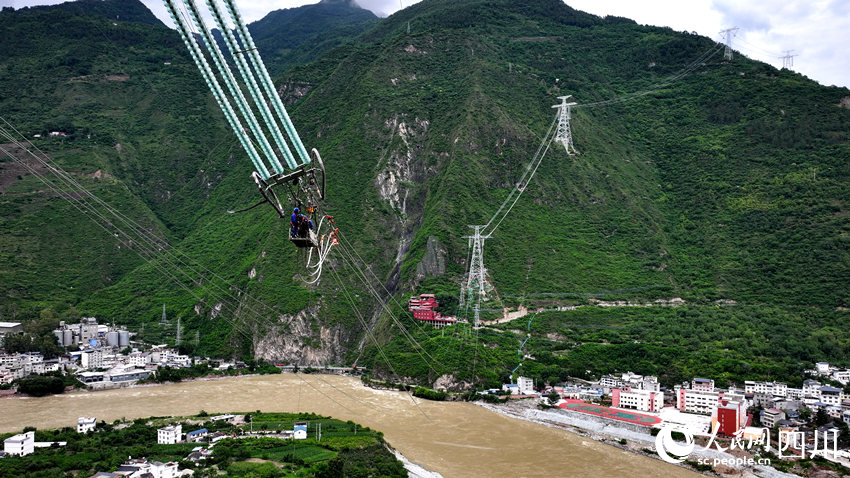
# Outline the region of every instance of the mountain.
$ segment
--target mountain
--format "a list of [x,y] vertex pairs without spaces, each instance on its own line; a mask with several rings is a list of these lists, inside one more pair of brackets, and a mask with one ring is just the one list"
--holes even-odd
[[308,63],[327,51],[358,35],[377,23],[378,19],[371,11],[361,8],[352,0],[323,0],[318,3],[299,7],[272,11],[263,18],[249,25],[249,29],[265,62],[271,73],[279,73],[295,65]]
[[32,15],[33,19],[45,14],[55,14],[52,12],[62,12],[71,16],[100,16],[112,20],[123,22],[135,22],[159,26],[163,23],[154,16],[146,6],[140,2],[131,0],[124,2],[97,0],[76,0],[49,6],[42,6],[24,7],[17,10],[11,7],[4,7],[4,11],[10,14],[15,11],[15,16],[20,20],[21,16]]
[[[666,384],[697,373],[724,379],[797,377],[808,360],[850,361],[850,338],[843,327],[850,302],[848,198],[850,194],[850,93],[737,55],[729,62],[710,38],[577,11],[557,0],[422,0],[303,65],[290,67],[277,82],[306,146],[320,149],[329,173],[327,211],[333,215],[346,244],[333,251],[319,286],[307,286],[301,278],[306,258],[284,241],[287,226],[262,207],[235,216],[225,213],[256,202],[247,162],[174,33],[161,27],[117,22],[111,29],[95,16],[63,18],[83,35],[77,44],[60,29],[40,27],[31,36],[19,16],[0,14],[17,52],[0,65],[0,86],[22,98],[0,100],[0,109],[30,134],[61,126],[74,130],[73,141],[47,139],[37,143],[79,176],[107,172],[116,197],[209,271],[179,288],[163,272],[165,257],[146,264],[114,250],[116,270],[107,280],[74,273],[75,286],[56,295],[50,287],[68,280],[61,271],[98,270],[104,253],[82,247],[98,240],[83,220],[53,256],[47,251],[55,235],[41,226],[72,217],[53,208],[31,177],[15,181],[3,191],[3,239],[9,258],[2,267],[6,307],[76,309],[144,328],[148,339],[173,340],[174,330],[158,326],[162,304],[182,320],[185,338],[201,332],[197,353],[246,353],[300,364],[355,363],[372,367],[376,375],[463,386],[500,381],[524,356],[521,372],[541,380],[624,369],[663,375]],[[538,313],[511,323],[472,331],[460,327],[439,331],[414,323],[401,306],[412,293],[437,293],[446,314],[458,313],[457,296],[468,261],[468,225],[486,223],[513,189],[551,126],[558,95],[575,96],[572,125],[578,156],[553,143],[521,198],[483,248],[490,287],[482,317],[493,318],[505,307],[560,308],[591,304],[593,299],[645,302],[681,297],[688,305],[676,308],[592,307]],[[386,309],[377,305],[385,287],[392,299]],[[40,241],[43,252],[25,249]],[[121,73],[127,81],[106,80]]]

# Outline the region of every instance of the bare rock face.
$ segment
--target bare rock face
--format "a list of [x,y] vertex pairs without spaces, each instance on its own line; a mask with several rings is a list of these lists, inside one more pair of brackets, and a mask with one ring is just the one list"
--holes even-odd
[[472,384],[467,382],[457,380],[457,378],[452,374],[445,374],[437,378],[433,385],[434,390],[451,391],[463,391],[472,389]]
[[340,361],[344,353],[344,344],[346,340],[342,327],[338,325],[329,328],[324,326],[314,327],[317,322],[318,306],[314,306],[292,315],[280,315],[280,324],[258,332],[254,350],[255,356],[269,361],[282,362],[301,365],[322,365],[334,363]]
[[313,85],[297,84],[291,81],[284,84],[279,88],[278,93],[285,105],[285,106],[289,106],[297,102],[306,95],[313,89]]
[[417,279],[422,279],[426,277],[439,276],[445,274],[445,257],[447,252],[445,248],[441,245],[439,240],[433,236],[429,236],[426,246],[426,251],[424,257],[417,266]]
[[[379,172],[375,181],[379,196],[402,214],[408,214],[407,202],[410,191],[409,184],[421,181],[424,176],[424,165],[417,159],[430,125],[429,121],[415,118],[410,123],[406,122],[403,115],[396,115],[384,122],[385,128],[391,132],[391,152],[385,163],[383,170]],[[398,138],[397,142],[392,140]]]
[[850,96],[846,96],[840,99],[839,105],[840,107],[849,108],[850,108]]

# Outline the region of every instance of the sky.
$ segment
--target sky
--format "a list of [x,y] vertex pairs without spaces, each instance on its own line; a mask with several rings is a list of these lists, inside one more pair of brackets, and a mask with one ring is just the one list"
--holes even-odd
[[[716,40],[721,41],[720,31],[729,28],[738,27],[732,42],[733,49],[751,58],[763,61],[777,67],[784,65],[781,58],[790,49],[793,63],[792,69],[822,84],[850,87],[850,55],[845,50],[850,43],[850,0],[641,0],[565,0],[571,7],[601,16],[610,15],[631,18],[641,24],[667,26],[679,31],[693,31]],[[272,10],[295,7],[318,2],[314,0],[237,0],[237,4],[247,22],[257,21]],[[355,0],[360,5],[383,18],[420,0]],[[63,0],[0,0],[0,6],[20,7],[61,3]],[[167,24],[172,25],[160,0],[141,0]]]

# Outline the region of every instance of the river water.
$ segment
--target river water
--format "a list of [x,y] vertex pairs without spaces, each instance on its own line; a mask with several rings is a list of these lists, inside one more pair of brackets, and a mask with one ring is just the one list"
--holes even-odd
[[624,476],[648,476],[693,477],[698,475],[685,469],[599,443],[565,431],[506,417],[471,404],[458,402],[435,402],[413,399],[405,393],[370,389],[363,386],[357,378],[329,375],[283,374],[194,381],[160,386],[151,386],[94,392],[77,392],[41,398],[0,398],[0,432],[18,431],[24,427],[55,428],[75,425],[79,416],[95,416],[98,420],[196,414],[202,409],[210,413],[263,411],[296,412],[311,412],[357,422],[382,432],[389,443],[410,460],[447,478],[458,477],[591,476],[595,477]]

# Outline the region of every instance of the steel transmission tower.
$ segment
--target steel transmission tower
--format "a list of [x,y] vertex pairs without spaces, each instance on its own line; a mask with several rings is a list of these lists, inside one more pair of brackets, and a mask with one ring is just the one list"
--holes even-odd
[[786,50],[784,56],[780,57],[783,61],[783,65],[782,68],[785,69],[790,69],[793,65],[793,58],[798,55],[792,55],[793,50]]
[[167,324],[167,320],[166,313],[165,304],[163,304],[162,316],[161,320],[161,324]]
[[566,152],[570,155],[578,153],[573,144],[570,124],[571,116],[571,107],[578,104],[574,102],[567,103],[567,100],[573,99],[571,95],[557,97],[562,101],[560,104],[551,106],[559,109],[559,115],[557,131],[554,140],[562,144],[565,148]]
[[482,297],[486,294],[485,289],[485,283],[486,271],[483,260],[483,246],[484,240],[490,237],[490,235],[482,235],[480,230],[486,226],[478,225],[470,225],[469,227],[473,229],[473,235],[464,237],[470,240],[469,241],[472,252],[467,277],[466,290],[461,292],[461,306],[465,306],[467,302],[473,304],[474,316],[473,327],[478,328],[480,317],[480,304]]
[[179,317],[178,318],[177,327],[175,345],[179,346],[181,343],[181,321]]
[[737,27],[727,29],[723,30],[719,33],[724,36],[725,49],[724,54],[724,60],[731,60],[733,56],[731,44],[734,36],[739,28]]

